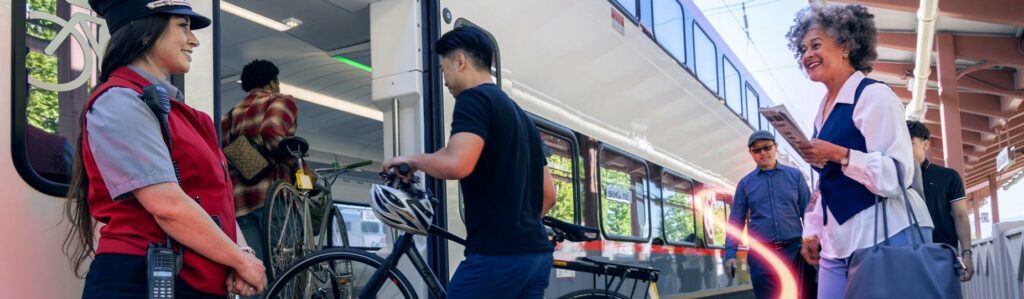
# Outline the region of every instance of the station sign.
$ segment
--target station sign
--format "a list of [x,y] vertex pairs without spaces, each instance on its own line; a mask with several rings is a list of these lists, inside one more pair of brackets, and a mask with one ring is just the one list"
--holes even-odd
[[996,171],[999,172],[1004,170],[1013,165],[1015,161],[1015,148],[1011,146],[1012,147],[1005,147],[1000,150],[996,158]]

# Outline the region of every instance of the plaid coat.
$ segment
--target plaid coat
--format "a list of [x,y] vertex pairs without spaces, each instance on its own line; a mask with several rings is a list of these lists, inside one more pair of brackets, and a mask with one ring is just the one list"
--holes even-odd
[[[248,136],[256,143],[263,146],[267,153],[273,153],[281,139],[296,134],[298,109],[293,97],[263,89],[253,89],[247,97],[231,109],[222,119],[221,125],[222,147],[227,146],[241,136]],[[235,170],[229,170],[234,184],[235,212],[237,217],[243,216],[263,206],[268,190],[273,182],[280,179],[293,180],[293,166],[294,162],[287,158],[275,158],[275,168],[261,181],[251,186],[244,185]]]

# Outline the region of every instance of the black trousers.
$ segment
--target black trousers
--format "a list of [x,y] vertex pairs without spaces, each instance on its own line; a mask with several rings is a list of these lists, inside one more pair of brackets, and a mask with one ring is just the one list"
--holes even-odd
[[[134,299],[147,298],[148,281],[146,260],[144,256],[140,256],[117,254],[101,254],[96,256],[90,266],[86,276],[82,299],[109,299],[130,298]],[[215,295],[199,292],[178,278],[175,283],[175,298],[222,299],[227,295]]]

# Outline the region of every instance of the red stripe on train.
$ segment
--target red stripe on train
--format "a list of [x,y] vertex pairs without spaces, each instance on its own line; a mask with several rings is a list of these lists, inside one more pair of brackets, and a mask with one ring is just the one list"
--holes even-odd
[[[724,249],[708,248],[697,248],[685,246],[667,245],[657,245],[628,242],[603,240],[583,242],[581,248],[587,251],[596,251],[600,252],[606,250],[610,250],[614,251],[617,249],[628,248],[634,253],[649,252],[647,253],[669,254],[696,255],[709,256],[724,256]],[[564,247],[560,243],[559,248]],[[741,255],[746,252],[740,252]]]

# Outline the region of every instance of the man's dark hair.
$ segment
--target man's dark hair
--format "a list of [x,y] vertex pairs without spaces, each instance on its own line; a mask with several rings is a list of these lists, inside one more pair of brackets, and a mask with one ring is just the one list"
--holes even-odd
[[930,131],[923,123],[916,121],[908,120],[907,123],[908,129],[912,138],[918,138],[924,140],[929,140],[930,136]]
[[276,80],[280,70],[271,62],[257,59],[244,66],[241,74],[242,88],[246,93],[253,89],[265,86]]
[[490,38],[485,32],[478,28],[470,26],[462,26],[454,29],[444,34],[435,44],[435,51],[440,55],[445,57],[457,50],[463,50],[466,56],[481,69],[489,72],[492,64],[494,49]]

